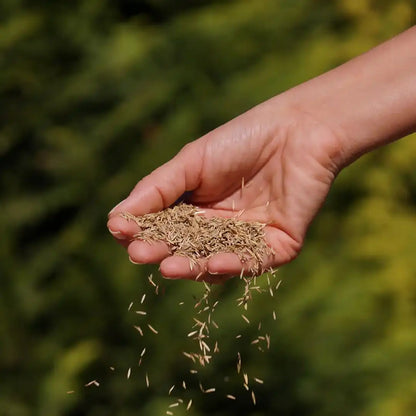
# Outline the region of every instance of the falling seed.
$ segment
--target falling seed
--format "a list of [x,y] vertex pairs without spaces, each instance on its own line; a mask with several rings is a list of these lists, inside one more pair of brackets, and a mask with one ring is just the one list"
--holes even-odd
[[66,394],[72,394],[76,391],[72,390],[71,391],[67,391]]
[[166,411],[166,415],[172,416],[174,414],[170,411]]
[[269,291],[272,298],[274,296],[272,288],[270,286]]
[[145,295],[144,293],[141,299],[140,303],[143,304],[146,297],[146,293]]
[[149,324],[147,324],[147,325],[152,332],[156,334],[158,334],[158,331],[153,327]]
[[150,384],[149,382],[149,378],[147,373],[146,371],[145,378],[147,388],[149,388]]
[[198,333],[198,331],[193,331],[187,334],[188,337],[192,337],[194,335]]
[[241,316],[249,325],[250,323],[250,322],[248,318],[243,314],[241,314]]
[[243,335],[239,334],[236,336],[236,339],[240,339],[242,336]]
[[185,391],[187,388],[185,380],[182,381],[182,386]]
[[261,379],[255,377],[254,379],[257,383],[262,384],[265,382]]
[[112,372],[113,370],[114,372],[115,368],[111,366],[112,367],[109,367]]
[[206,390],[205,389],[204,393],[212,393],[216,391],[216,388],[210,388]]
[[248,377],[247,373],[244,373],[243,376],[245,384],[248,385],[249,384],[248,381]]
[[144,349],[143,347],[142,353],[141,351],[140,357],[143,357],[146,351],[146,347]]
[[135,302],[132,302],[129,304],[128,311],[130,311],[134,303]]
[[129,368],[127,372],[127,379],[129,379],[131,375],[131,368]]
[[256,399],[254,391],[252,389],[251,394],[252,400],[254,405],[256,405]]
[[143,315],[147,315],[147,312],[139,310],[135,311],[137,313],[135,314]]
[[140,326],[132,326],[141,334],[139,335],[143,336],[143,332]]
[[149,282],[153,285],[152,286],[156,287],[156,285],[153,280],[153,276],[151,273],[148,277]]
[[179,402],[175,402],[171,404],[167,407],[171,408],[179,406]]
[[175,385],[172,385],[168,392],[168,394],[169,396],[174,389],[175,387]]
[[273,319],[276,320],[276,314],[274,310],[273,311]]
[[230,394],[227,394],[226,396],[227,398],[232,400],[236,400],[236,397]]
[[180,303],[179,301],[179,306],[185,305],[184,304],[184,303],[182,300]]
[[93,380],[84,385],[87,387],[93,385],[97,386],[97,388],[100,384],[95,380]]
[[192,404],[192,399],[190,399],[187,405],[186,409],[187,411],[191,408]]
[[191,369],[190,372],[192,374],[196,374],[199,372],[197,370],[193,369]]
[[275,290],[279,290],[278,289],[281,283],[281,279],[276,285]]

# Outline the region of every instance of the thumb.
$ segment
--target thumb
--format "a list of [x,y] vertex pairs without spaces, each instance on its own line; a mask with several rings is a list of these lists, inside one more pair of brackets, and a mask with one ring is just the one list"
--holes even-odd
[[191,191],[197,188],[200,182],[203,150],[197,141],[186,146],[172,159],[158,168],[138,182],[128,197],[111,210],[109,214],[110,219],[122,212],[129,212],[134,215],[139,216],[151,212],[156,212],[168,207],[176,201],[187,191]]

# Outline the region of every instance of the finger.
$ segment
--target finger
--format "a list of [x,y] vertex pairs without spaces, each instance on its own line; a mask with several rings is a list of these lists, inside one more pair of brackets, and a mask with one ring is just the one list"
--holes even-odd
[[139,228],[137,224],[133,221],[128,221],[119,215],[115,215],[110,218],[107,222],[107,226],[111,234],[118,240],[130,240],[139,232]]
[[196,263],[183,256],[177,256],[173,255],[163,260],[160,266],[161,273],[165,278],[174,279],[179,279],[194,280],[199,282],[203,282],[215,284],[221,284],[233,276],[217,273],[212,274],[207,271],[207,267],[208,259],[199,259]]
[[166,163],[138,182],[128,198],[117,205],[109,214],[110,218],[122,212],[129,212],[134,215],[138,216],[151,212],[157,212],[171,205],[180,198],[185,191],[190,191],[198,187],[199,182],[203,149],[203,145],[194,143],[183,148],[173,159]]
[[162,260],[171,255],[171,253],[168,247],[165,243],[161,242],[147,242],[139,240],[135,240],[129,244],[127,249],[130,259],[133,263],[142,264],[153,264],[160,263]]

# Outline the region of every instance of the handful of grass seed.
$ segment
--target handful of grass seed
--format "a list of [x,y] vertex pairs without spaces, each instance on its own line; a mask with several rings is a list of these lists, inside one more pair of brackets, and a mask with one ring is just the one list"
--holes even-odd
[[156,213],[151,213],[138,217],[128,213],[121,214],[125,219],[134,221],[139,227],[139,231],[134,238],[150,242],[155,241],[162,241],[167,244],[172,254],[185,256],[190,259],[191,264],[201,258],[208,258],[215,254],[222,253],[235,253],[243,263],[249,263],[251,271],[255,273],[260,272],[264,258],[272,253],[271,248],[265,242],[264,224],[256,222],[248,222],[233,218],[214,217],[208,218],[203,216],[204,211],[192,205],[186,204],[181,204]]

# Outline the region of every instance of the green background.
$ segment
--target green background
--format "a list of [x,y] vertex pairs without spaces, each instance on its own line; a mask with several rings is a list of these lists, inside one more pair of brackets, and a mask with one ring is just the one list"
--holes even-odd
[[[235,301],[242,289],[239,281],[231,281],[215,290],[220,303],[216,317],[221,353],[200,375],[206,387],[217,387],[215,394],[201,394],[181,352],[190,346],[186,335],[192,325],[193,299],[201,295],[202,285],[190,282],[162,282],[164,294],[154,297],[146,277],[151,271],[160,281],[156,267],[134,266],[106,230],[107,212],[127,194],[139,179],[174,155],[185,144],[262,101],[343,62],[414,24],[416,1],[336,0],[246,0],[224,1],[184,0],[57,1],[39,0],[1,0],[0,9],[0,416],[163,415],[174,399],[166,394],[170,386],[188,380],[188,390],[180,393],[185,400],[193,398],[193,408],[186,414],[183,406],[172,409],[175,415],[403,415],[416,415],[416,137],[407,138],[365,156],[340,174],[324,207],[311,228],[302,255],[278,272],[283,284],[273,298],[266,294],[255,297],[248,313],[254,322],[261,322],[272,338],[271,350],[262,354],[248,342],[257,328],[242,321]],[[241,351],[246,371],[266,381],[256,387],[256,408],[235,373],[235,351]],[[131,300],[138,304],[143,293],[149,293],[144,305],[159,335],[147,331],[142,339],[132,327],[140,317],[127,309]],[[148,348],[141,368],[137,358],[144,345]],[[238,395],[236,402],[224,398],[227,393]],[[101,386],[83,387],[94,378]],[[147,389],[144,380],[146,370],[152,383]],[[132,377],[126,380],[127,368],[132,367]]]

